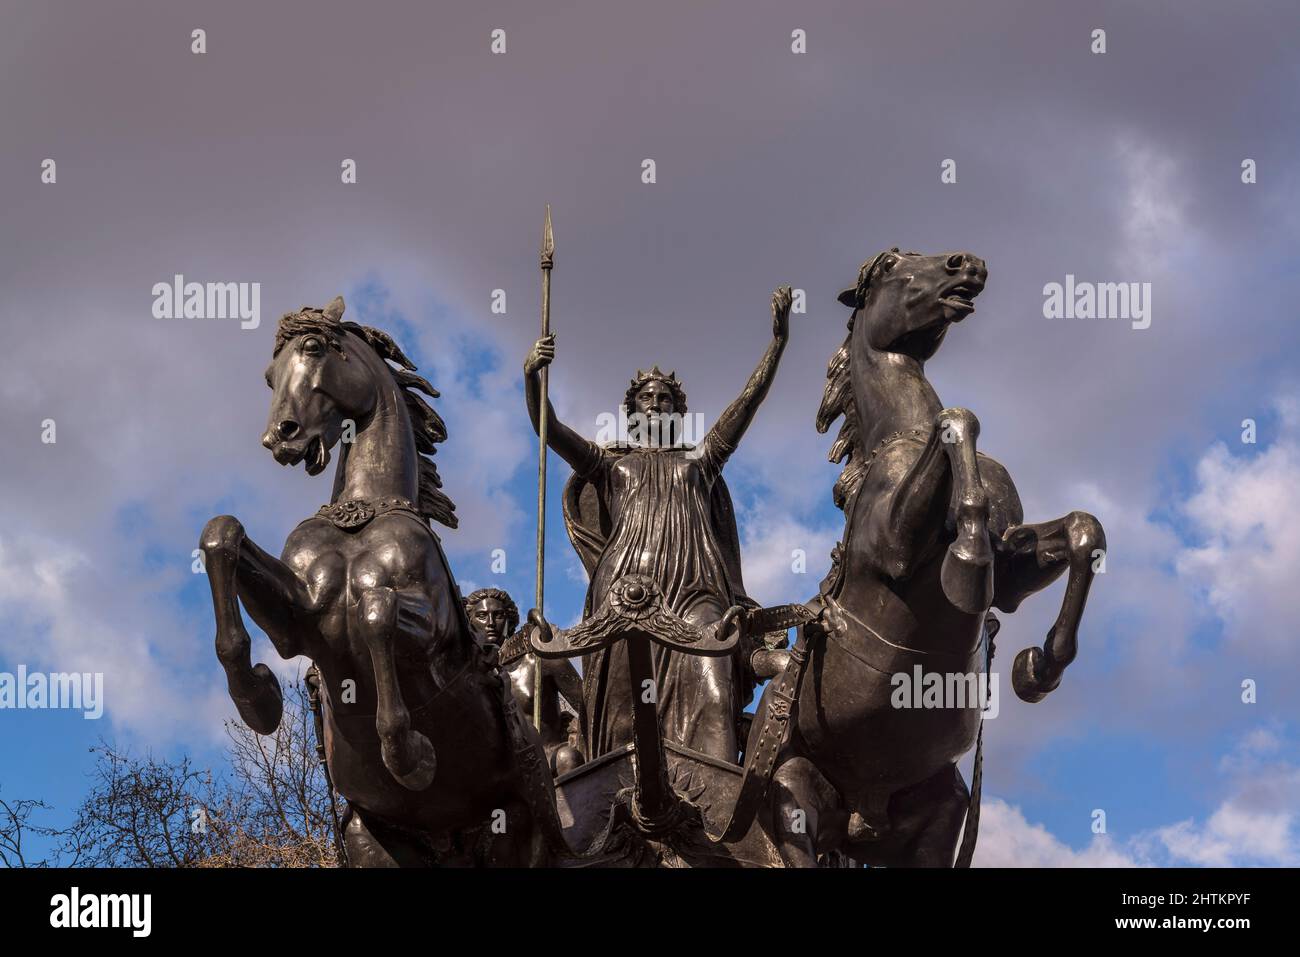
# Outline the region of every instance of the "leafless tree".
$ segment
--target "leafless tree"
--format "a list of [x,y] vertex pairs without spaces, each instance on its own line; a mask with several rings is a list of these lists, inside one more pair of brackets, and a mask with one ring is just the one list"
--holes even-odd
[[[88,792],[70,825],[60,829],[37,823],[36,816],[51,810],[44,801],[0,799],[0,866],[209,867],[238,866],[301,867],[336,867],[332,794],[318,760],[308,686],[301,679],[288,687],[281,727],[271,736],[259,736],[237,721],[226,723],[228,772],[222,776],[194,768],[188,756],[172,761],[137,757],[104,741],[93,750],[98,756]],[[30,849],[32,839],[50,849],[39,856]]]
[[175,762],[156,760],[151,754],[139,759],[105,742],[92,749],[98,756],[90,788],[68,833],[76,836],[84,850],[83,864],[104,867],[192,867],[208,853],[206,835],[202,832],[204,792],[211,788],[210,774],[194,769],[186,756]]
[[260,736],[241,723],[230,721],[225,725],[229,741],[227,750],[234,780],[223,794],[225,805],[214,810],[216,843],[206,866],[250,866],[317,867],[336,866],[332,796],[317,756],[315,731],[306,683],[300,680],[291,685],[279,730],[272,736]]
[[[33,819],[36,814],[51,811],[50,805],[43,801],[24,799],[9,801],[0,796],[0,866],[12,868],[63,866],[75,866],[81,862],[82,850],[71,829],[61,829],[37,823]],[[24,845],[28,838],[35,838],[49,848],[42,853]]]

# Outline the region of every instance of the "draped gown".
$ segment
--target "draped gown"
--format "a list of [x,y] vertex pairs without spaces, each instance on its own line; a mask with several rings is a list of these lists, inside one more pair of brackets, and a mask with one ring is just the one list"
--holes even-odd
[[[613,526],[592,575],[587,610],[596,609],[616,579],[634,573],[648,576],[660,586],[668,609],[701,627],[721,618],[737,597],[712,513],[712,490],[731,451],[712,431],[695,449],[634,447],[611,451],[588,441],[585,460],[574,473],[592,483],[610,515]],[[738,656],[706,657],[673,652],[654,642],[652,648],[661,729],[666,739],[733,763],[737,760],[740,676]],[[584,658],[584,686],[591,757],[598,756],[633,740],[633,706],[626,646],[620,643]]]

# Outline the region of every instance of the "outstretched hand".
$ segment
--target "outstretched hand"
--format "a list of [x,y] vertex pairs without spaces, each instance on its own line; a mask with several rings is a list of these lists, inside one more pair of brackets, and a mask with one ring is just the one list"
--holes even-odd
[[779,340],[787,340],[789,333],[789,317],[792,301],[792,289],[789,285],[779,287],[773,294],[771,304],[773,323],[773,336]]

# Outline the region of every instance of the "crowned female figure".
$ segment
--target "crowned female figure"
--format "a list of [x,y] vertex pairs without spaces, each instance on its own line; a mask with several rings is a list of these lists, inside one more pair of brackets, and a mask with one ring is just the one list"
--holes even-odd
[[[592,614],[617,580],[628,574],[645,575],[657,583],[667,608],[700,628],[720,620],[730,606],[754,604],[744,594],[735,519],[722,471],[766,395],[788,338],[791,289],[783,286],[774,293],[771,306],[773,338],[746,385],[697,446],[681,442],[681,424],[687,410],[686,395],[675,375],[655,368],[637,374],[623,400],[629,418],[628,441],[602,446],[586,439],[559,421],[549,400],[546,405],[548,446],[573,468],[564,495],[565,527],[590,577],[584,616]],[[722,659],[673,652],[655,643],[653,649],[658,712],[665,739],[729,762],[737,761],[740,714],[753,692],[752,645]],[[633,739],[633,697],[625,642],[583,658],[583,681],[589,760],[617,748]],[[534,428],[540,427],[541,399],[540,371],[555,358],[555,335],[539,338],[524,361],[525,393]]]

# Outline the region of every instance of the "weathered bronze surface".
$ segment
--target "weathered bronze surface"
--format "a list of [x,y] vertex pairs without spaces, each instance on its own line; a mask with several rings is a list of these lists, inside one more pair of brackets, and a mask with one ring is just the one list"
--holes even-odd
[[[832,358],[816,428],[844,419],[829,458],[845,464],[833,492],[846,526],[817,595],[806,603],[761,608],[745,594],[735,516],[722,472],[770,387],[788,337],[791,290],[783,286],[771,297],[772,338],[745,387],[696,446],[681,440],[686,394],[673,372],[638,372],[622,401],[632,423],[628,440],[601,447],[559,421],[546,395],[545,376],[556,352],[545,299],[543,333],[523,363],[528,411],[544,442],[572,468],[562,503],[567,532],[591,579],[582,621],[556,630],[536,606],[524,626],[508,593],[485,588],[462,600],[431,522],[457,523],[431,457],[447,431],[422,394],[437,395],[385,332],[343,321],[343,301],[283,317],[266,377],[274,395],[263,443],[279,462],[321,474],[337,446],[341,454],[330,500],[295,528],[278,560],[255,545],[230,515],[209,521],[201,537],[217,620],[217,653],[240,715],[254,730],[270,734],[281,720],[280,686],[265,664],[252,665],[240,602],[283,657],[310,656],[328,774],[347,804],[342,829],[347,862],[355,866],[967,866],[977,837],[984,700],[921,709],[898,706],[893,678],[915,671],[981,678],[991,666],[996,617],[1065,574],[1065,600],[1045,643],[1017,655],[1011,681],[1021,699],[1037,702],[1057,686],[1077,651],[1077,632],[1105,534],[1085,512],[1026,526],[1012,479],[1000,464],[976,450],[979,422],[969,410],[943,407],[924,372],[951,327],[969,316],[988,276],[983,261],[968,253],[925,256],[893,249],[868,260],[840,301],[853,309],[848,338]],[[955,763],[975,746],[975,776],[968,792]],[[768,681],[756,715],[743,713],[758,684]]]
[[[838,417],[844,420],[829,459],[846,462],[833,494],[846,515],[845,533],[815,605],[823,610],[804,677],[794,726],[775,777],[767,826],[788,865],[810,866],[828,855],[845,855],[857,863],[897,866],[951,866],[969,806],[967,834],[958,863],[968,865],[978,818],[979,753],[976,759],[976,801],[972,801],[955,763],[977,741],[981,707],[898,708],[891,700],[893,675],[923,672],[977,677],[988,668],[997,626],[988,609],[1013,612],[1022,600],[1068,572],[1065,601],[1044,646],[1023,651],[1015,659],[1012,684],[1022,700],[1038,701],[1056,687],[1076,653],[1078,628],[1104,534],[1096,518],[1081,512],[1041,524],[1025,526],[1017,492],[1005,467],[975,449],[980,423],[970,410],[944,407],[923,372],[952,326],[968,318],[988,276],[984,261],[966,252],[928,256],[891,249],[866,262],[840,302],[853,309],[846,340],[832,358],[816,427],[825,432]],[[796,814],[806,827],[790,826]]]
[[355,866],[537,864],[549,861],[558,833],[549,776],[521,771],[521,741],[546,768],[537,736],[519,717],[503,677],[474,637],[431,520],[454,526],[456,516],[430,456],[447,435],[441,418],[419,394],[438,396],[385,332],[343,321],[344,302],[338,297],[323,309],[304,308],[281,319],[266,381],[274,393],[263,444],[283,466],[303,463],[312,476],[322,473],[348,422],[355,423],[355,440],[343,444],[330,502],[294,528],[278,560],[253,543],[234,516],[210,520],[200,536],[217,619],[217,652],[241,718],[261,734],[274,732],[282,716],[280,685],[265,663],[253,666],[239,608],[240,601],[283,658],[307,655],[319,671],[325,747],[332,781],[349,805],[343,831],[348,860]]
[[[539,660],[527,645],[527,633],[518,630],[519,614],[516,604],[504,590],[484,587],[464,599],[470,623],[485,644],[495,650],[499,665],[508,676],[519,709],[524,715],[540,715],[539,730],[551,769],[556,774],[563,774],[583,764],[581,740],[584,710],[580,676],[569,660]],[[542,676],[542,693],[535,694],[536,678],[539,671]],[[561,706],[561,698],[569,710]]]
[[[661,589],[667,609],[700,628],[718,622],[732,605],[752,604],[744,594],[736,521],[722,472],[767,393],[789,335],[790,289],[782,288],[772,297],[772,339],[745,387],[695,448],[679,444],[677,426],[687,411],[685,391],[674,375],[655,369],[637,374],[623,400],[628,416],[643,416],[647,441],[601,447],[559,421],[549,400],[542,417],[541,375],[555,356],[555,336],[539,338],[525,360],[526,399],[535,429],[545,425],[548,444],[575,472],[563,492],[568,533],[591,578],[584,613],[590,615],[624,575],[643,575]],[[755,679],[749,665],[749,646],[727,657],[686,655],[655,645],[649,679],[656,693],[661,731],[667,739],[732,763],[739,753],[739,714],[752,695]],[[591,653],[583,669],[591,757],[617,749],[632,739],[634,712],[627,688],[631,666],[626,645]]]

